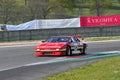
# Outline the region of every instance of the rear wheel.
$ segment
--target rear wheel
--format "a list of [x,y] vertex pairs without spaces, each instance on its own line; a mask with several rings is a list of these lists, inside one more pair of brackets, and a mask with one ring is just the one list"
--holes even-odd
[[72,55],[72,51],[70,47],[68,46],[66,49],[66,53],[68,56]]
[[81,54],[86,54],[86,45],[83,45],[83,48]]

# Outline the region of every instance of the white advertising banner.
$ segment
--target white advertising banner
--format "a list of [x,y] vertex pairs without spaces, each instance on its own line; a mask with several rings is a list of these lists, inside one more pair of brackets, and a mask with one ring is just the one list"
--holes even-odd
[[[80,18],[71,18],[69,19],[50,19],[38,20],[34,20],[24,23],[17,25],[7,25],[6,23],[6,27],[8,31],[21,30],[25,30],[38,29],[42,29],[49,28],[47,29],[52,28],[65,28],[76,27],[80,27]],[[0,26],[0,31],[2,31],[1,28]]]
[[47,20],[49,19],[45,20],[40,20],[36,21],[36,29],[45,28],[63,28],[76,27],[80,27],[80,18],[72,18],[70,19],[51,19]]

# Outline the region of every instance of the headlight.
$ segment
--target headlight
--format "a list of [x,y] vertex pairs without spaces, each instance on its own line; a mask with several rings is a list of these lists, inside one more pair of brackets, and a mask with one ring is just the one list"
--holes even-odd
[[61,49],[56,49],[58,51]]
[[58,51],[65,51],[67,49],[62,48],[64,49],[55,49]]
[[36,51],[40,51],[40,49],[36,49]]

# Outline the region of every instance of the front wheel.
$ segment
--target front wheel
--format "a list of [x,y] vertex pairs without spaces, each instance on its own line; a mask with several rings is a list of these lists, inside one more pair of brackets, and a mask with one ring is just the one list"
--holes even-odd
[[70,47],[68,46],[66,49],[66,53],[68,56],[72,55],[72,51]]

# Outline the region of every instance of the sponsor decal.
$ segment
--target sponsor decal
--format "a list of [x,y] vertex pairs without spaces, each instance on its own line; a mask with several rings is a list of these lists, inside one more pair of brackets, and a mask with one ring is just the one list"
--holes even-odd
[[86,16],[80,17],[81,26],[83,27],[87,26],[91,27],[89,26],[111,26],[120,25],[120,15],[113,15],[111,16]]

